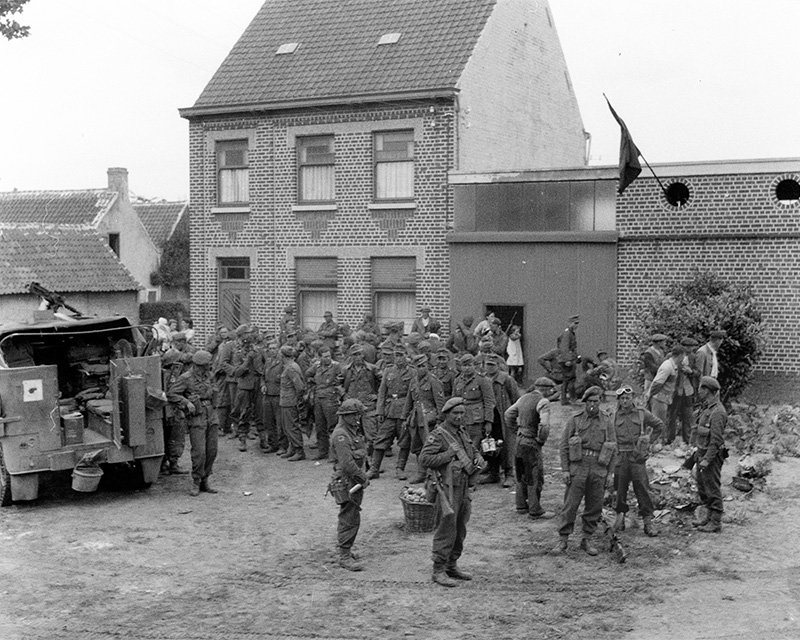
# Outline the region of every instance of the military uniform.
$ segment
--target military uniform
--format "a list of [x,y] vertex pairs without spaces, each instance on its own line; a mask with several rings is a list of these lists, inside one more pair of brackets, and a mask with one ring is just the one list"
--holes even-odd
[[[284,364],[280,380],[280,393],[279,402],[281,410],[281,420],[284,431],[290,447],[284,455],[301,459],[305,457],[303,446],[303,435],[300,421],[298,405],[302,400],[303,393],[305,389],[305,381],[299,366],[293,359]],[[284,346],[282,350],[292,348]]]
[[[559,533],[563,538],[572,534],[579,504],[585,499],[584,510],[582,516],[584,540],[591,537],[595,531],[602,513],[602,506],[606,481],[609,473],[615,466],[616,453],[607,464],[601,464],[600,454],[603,443],[616,444],[616,438],[613,421],[602,413],[591,417],[585,409],[569,419],[563,431],[560,446],[561,469],[571,475],[560,523]],[[576,435],[580,438],[582,456],[580,460],[570,460],[570,438]]]
[[561,397],[561,404],[568,404],[570,400],[574,400],[576,391],[575,387],[577,372],[577,340],[576,335],[572,327],[567,327],[558,339],[558,364],[560,365],[563,382]]
[[305,375],[313,390],[314,398],[313,408],[318,450],[317,459],[327,458],[329,451],[329,434],[337,423],[337,413],[343,378],[342,368],[339,362],[331,360],[328,365],[324,365],[319,361],[313,365]]
[[[403,420],[407,425],[399,441],[400,450],[396,467],[403,472],[410,453],[418,455],[428,436],[429,432],[435,425],[445,401],[441,382],[427,371],[421,379],[415,374],[410,385],[403,411]],[[412,485],[424,481],[424,476],[421,471],[421,466],[418,462],[418,474],[412,481]]]
[[491,382],[483,376],[476,373],[468,375],[462,373],[455,380],[453,386],[453,396],[463,398],[466,411],[463,424],[470,436],[473,447],[479,451],[481,441],[484,435],[484,424],[493,423],[495,406],[496,404]]
[[246,450],[246,441],[253,421],[255,406],[255,392],[260,389],[260,379],[263,373],[263,362],[261,356],[253,346],[244,342],[234,351],[232,364],[234,369],[233,373],[237,383],[236,396],[232,416],[236,424],[236,430],[240,443],[240,450]]
[[431,432],[419,455],[419,459],[422,466],[439,474],[453,512],[449,516],[442,515],[442,501],[437,499],[436,527],[433,538],[432,549],[432,559],[434,566],[434,574],[445,572],[452,572],[463,551],[464,542],[467,532],[467,525],[471,516],[471,493],[472,477],[451,448],[453,439],[466,455],[467,459],[474,460],[476,455],[471,438],[463,427],[454,428],[443,423]]
[[[331,435],[332,458],[334,463],[334,480],[341,480],[348,490],[359,484],[363,487],[368,484],[366,469],[367,452],[365,436],[359,425],[349,425],[340,417]],[[361,505],[363,498],[363,488],[350,494],[349,500],[340,505],[337,528],[337,545],[340,556],[340,562],[347,562],[352,556],[352,547],[360,527],[361,513]],[[350,399],[343,402],[340,411],[350,411],[350,406],[359,401]],[[352,561],[347,568],[354,568]]]
[[490,476],[489,480],[495,480],[493,476],[499,476],[501,466],[507,482],[504,486],[511,487],[509,483],[513,477],[515,464],[514,455],[516,439],[516,425],[507,423],[505,419],[505,411],[519,399],[519,390],[515,381],[509,374],[499,370],[500,358],[494,358],[498,368],[493,374],[487,373],[486,378],[491,382],[495,401],[495,409],[493,417],[492,437],[503,442],[500,453],[489,465]]
[[[164,470],[174,474],[185,473],[179,466],[178,462],[184,452],[187,429],[186,428],[186,417],[181,407],[180,400],[172,391],[179,377],[185,372],[187,357],[174,349],[170,349],[162,355],[162,371],[163,387],[167,395],[168,403],[165,408],[164,436],[166,455]],[[191,356],[188,356],[188,362],[191,363]]]
[[264,391],[263,404],[263,415],[262,419],[266,434],[267,445],[266,450],[286,450],[288,446],[288,441],[282,427],[280,408],[280,380],[283,369],[283,364],[278,356],[266,360],[263,373],[263,387]]
[[718,396],[711,396],[702,407],[692,431],[692,442],[697,448],[696,458],[698,491],[700,498],[708,510],[708,524],[719,531],[723,513],[723,501],[721,489],[721,469],[727,453],[724,441],[724,432],[727,422],[727,413]]
[[540,502],[544,481],[543,461],[541,451],[549,435],[549,401],[538,391],[533,391],[523,395],[505,411],[505,420],[509,427],[517,429],[516,436],[515,459],[516,483],[515,504],[518,512],[527,513],[532,518],[542,517],[546,512],[541,506]]
[[411,380],[415,373],[407,366],[401,368],[396,365],[385,368],[378,392],[376,411],[379,420],[378,431],[374,447],[372,466],[370,477],[377,478],[383,458],[387,449],[391,448],[395,436],[399,441],[403,434],[402,431],[403,411]]
[[362,365],[351,364],[345,367],[343,384],[344,398],[358,399],[364,407],[364,413],[361,418],[368,449],[371,455],[377,434],[376,406],[378,389],[380,385],[380,379],[377,367],[365,361]]
[[216,405],[218,423],[224,434],[233,432],[231,413],[236,394],[237,382],[234,375],[233,356],[238,341],[231,339],[221,343],[215,356],[213,372],[217,387]]

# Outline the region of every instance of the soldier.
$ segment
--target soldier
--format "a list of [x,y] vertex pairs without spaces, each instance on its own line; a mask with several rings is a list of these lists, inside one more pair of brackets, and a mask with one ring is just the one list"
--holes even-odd
[[209,367],[212,361],[211,353],[200,349],[192,355],[192,367],[180,376],[171,394],[174,398],[178,398],[182,408],[189,416],[189,432],[190,436],[193,484],[189,494],[196,497],[202,491],[213,494],[219,492],[209,483],[209,478],[213,471],[213,465],[216,458],[218,440],[216,418],[213,401],[215,390],[210,374]]
[[614,530],[619,531],[625,530],[625,515],[629,509],[627,502],[628,487],[632,484],[642,519],[644,532],[647,536],[654,537],[658,535],[652,521],[654,509],[650,493],[650,488],[646,465],[651,442],[656,441],[664,427],[664,422],[647,410],[638,408],[634,404],[634,395],[631,387],[625,386],[616,391],[618,405],[614,417],[614,425],[619,455],[614,473],[616,496]]
[[265,454],[275,452],[279,455],[284,454],[288,447],[288,443],[280,421],[280,379],[284,366],[278,352],[278,343],[273,341],[269,343],[267,347],[261,388],[263,395],[263,414],[262,421],[264,425],[264,432],[262,432],[261,447]]
[[663,334],[655,334],[650,337],[651,345],[645,351],[642,356],[644,375],[644,394],[647,398],[653,380],[660,366],[666,358],[666,342],[669,338]]
[[428,357],[422,353],[412,357],[412,365],[416,370],[416,374],[412,378],[403,411],[403,422],[407,425],[399,442],[400,450],[396,467],[401,471],[400,479],[404,479],[405,474],[404,469],[410,452],[417,456],[417,473],[409,483],[418,484],[424,482],[425,474],[418,460],[418,455],[430,431],[435,425],[445,401],[442,386],[438,379],[431,374],[428,368]]
[[497,454],[487,458],[487,474],[478,479],[478,484],[493,484],[500,481],[500,466],[504,473],[503,488],[510,488],[514,482],[514,449],[516,437],[516,426],[505,422],[505,412],[519,397],[519,390],[513,378],[507,373],[500,370],[500,364],[504,361],[495,353],[485,361],[486,369],[485,378],[491,382],[495,401],[495,407],[493,415],[491,436],[496,440],[504,441]]
[[552,380],[553,380],[557,386],[563,382],[563,378],[560,365],[558,363],[558,348],[554,348],[538,357],[537,360],[538,364],[545,370],[548,376]]
[[239,345],[239,341],[229,337],[220,344],[217,351],[212,372],[217,386],[216,405],[219,426],[224,434],[229,434],[232,439],[237,436],[233,429],[232,410],[235,400],[237,385],[237,381],[234,375],[233,356],[234,352]]
[[456,326],[447,342],[447,347],[450,351],[459,355],[468,352],[473,354],[477,353],[477,340],[472,328],[474,321],[474,316],[466,316]]
[[463,419],[464,426],[469,434],[475,450],[480,451],[480,443],[483,437],[490,434],[493,424],[495,404],[495,400],[491,382],[475,371],[475,358],[470,354],[465,354],[460,357],[461,373],[454,381],[453,388],[454,397],[459,397],[463,399],[466,413]]
[[306,378],[309,382],[314,397],[313,410],[318,450],[314,460],[323,460],[328,457],[329,449],[329,435],[337,423],[337,412],[340,398],[342,394],[343,372],[340,364],[332,359],[331,351],[326,347],[322,347],[319,352],[319,359],[306,373]]
[[246,324],[237,328],[238,347],[234,352],[232,361],[233,369],[233,374],[237,382],[237,388],[232,417],[236,424],[236,431],[239,441],[239,451],[246,451],[249,432],[252,425],[256,390],[260,390],[260,380],[263,373],[263,360],[254,346],[254,334],[251,326]]
[[[487,373],[486,364],[489,360],[493,360],[496,354],[493,350],[494,343],[490,335],[486,335],[478,342],[478,352],[474,361],[477,372],[483,375]],[[504,372],[508,372],[508,367],[502,359],[498,369]]]
[[[391,449],[395,436],[399,441],[402,436],[402,427],[403,410],[413,374],[409,369],[405,348],[396,348],[394,354],[394,364],[384,370],[378,393],[376,412],[378,423],[378,433],[375,444],[369,479],[379,478],[381,464],[387,449]],[[404,471],[405,461],[400,465],[402,457],[402,451],[396,469],[396,478],[401,479],[407,479]]]
[[456,374],[455,370],[450,366],[451,353],[446,347],[440,347],[436,353],[436,366],[431,373],[441,382],[443,389],[443,394],[446,399],[452,396],[453,381],[454,381]]
[[280,348],[280,354],[283,365],[283,369],[280,379],[280,392],[279,403],[281,410],[281,421],[288,443],[288,449],[280,456],[292,461],[297,461],[305,459],[305,455],[303,447],[303,434],[299,414],[299,405],[302,401],[303,394],[305,390],[305,381],[299,366],[295,361],[295,351],[293,347],[285,345]]
[[361,402],[364,409],[361,418],[361,424],[366,439],[368,455],[371,459],[374,449],[374,444],[377,434],[377,426],[376,411],[377,395],[380,384],[380,376],[376,366],[365,361],[363,345],[355,344],[350,348],[351,362],[344,369],[343,390],[345,399],[355,399]]
[[713,376],[703,376],[700,381],[698,391],[701,408],[691,434],[692,444],[698,448],[695,454],[697,468],[696,475],[699,495],[706,508],[706,517],[694,524],[700,531],[716,533],[720,532],[723,513],[723,502],[721,488],[721,471],[724,460],[729,456],[724,441],[724,432],[727,422],[727,413],[719,397],[720,385]]
[[352,549],[353,544],[360,528],[361,510],[364,489],[369,485],[365,465],[368,458],[363,430],[361,428],[361,417],[364,412],[364,406],[356,399],[351,398],[343,401],[337,412],[338,422],[331,435],[332,457],[334,464],[333,480],[340,482],[348,493],[348,499],[341,503],[338,517],[337,534],[337,545],[339,553],[339,565],[351,571],[359,571],[363,569]]
[[580,316],[574,315],[568,319],[568,326],[558,338],[558,349],[559,351],[557,360],[560,366],[563,381],[561,393],[561,405],[567,405],[577,400],[576,395],[575,385],[577,374],[577,365],[578,359],[577,342],[575,331],[579,324]]
[[186,417],[181,407],[180,398],[172,395],[172,390],[181,375],[191,363],[191,355],[180,351],[175,348],[171,348],[162,354],[161,359],[163,386],[167,395],[168,402],[165,408],[164,435],[166,454],[162,471],[171,474],[188,474],[186,470],[181,468],[178,461],[185,451],[186,429]]
[[612,485],[612,474],[616,461],[616,439],[613,420],[600,412],[600,403],[603,392],[599,387],[591,387],[583,394],[584,409],[570,418],[565,427],[561,438],[560,453],[563,480],[567,488],[565,503],[561,512],[559,532],[560,540],[552,552],[556,554],[564,553],[567,549],[569,536],[573,530],[579,504],[585,499],[583,515],[583,537],[579,547],[589,555],[597,555],[598,551],[591,543],[591,538],[595,531],[602,512],[604,489]]
[[205,349],[215,357],[220,346],[229,339],[229,329],[223,324],[218,324],[215,329],[215,333],[208,338],[206,342]]
[[432,549],[433,571],[432,580],[441,586],[452,587],[456,585],[455,580],[472,580],[471,575],[459,569],[457,562],[462,554],[467,531],[466,527],[471,515],[471,492],[474,486],[474,478],[479,469],[481,460],[472,444],[472,439],[462,425],[466,412],[464,398],[454,397],[445,402],[442,410],[444,421],[431,432],[419,455],[419,461],[429,472],[434,480],[439,483],[442,491],[437,497],[436,528],[433,538]]
[[542,508],[540,502],[544,479],[543,461],[541,451],[550,434],[550,403],[548,399],[555,388],[553,381],[546,377],[539,377],[530,389],[505,411],[506,424],[517,429],[515,450],[516,486],[515,502],[517,513],[527,513],[530,519],[535,520],[552,518],[555,514]]
[[317,332],[324,345],[333,353],[336,349],[339,332],[339,328],[337,324],[333,319],[333,315],[331,311],[324,311],[324,321],[320,326]]
[[362,331],[376,335],[380,335],[380,328],[374,318],[374,313],[368,312],[364,314],[361,324],[357,327],[357,331]]

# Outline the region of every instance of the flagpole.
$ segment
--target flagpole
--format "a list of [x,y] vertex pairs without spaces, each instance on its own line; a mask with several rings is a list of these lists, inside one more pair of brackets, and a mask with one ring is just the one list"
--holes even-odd
[[[642,159],[657,181],[663,192],[666,198],[667,194],[667,191],[660,179],[652,168],[651,166],[644,156],[643,156],[639,150],[639,155]],[[638,151],[638,146],[637,149]]]

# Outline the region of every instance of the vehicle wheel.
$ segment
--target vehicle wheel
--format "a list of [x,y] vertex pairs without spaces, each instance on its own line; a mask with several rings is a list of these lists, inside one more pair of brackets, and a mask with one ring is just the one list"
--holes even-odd
[[10,506],[12,502],[11,483],[11,479],[5,464],[2,451],[2,446],[0,446],[0,506],[5,507]]

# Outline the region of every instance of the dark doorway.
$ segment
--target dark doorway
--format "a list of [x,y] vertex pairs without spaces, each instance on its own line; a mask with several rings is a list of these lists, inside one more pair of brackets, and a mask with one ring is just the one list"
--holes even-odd
[[516,325],[520,327],[524,327],[524,306],[502,305],[492,305],[486,304],[484,314],[487,315],[492,311],[501,322],[501,327],[503,331],[507,333],[512,325]]

